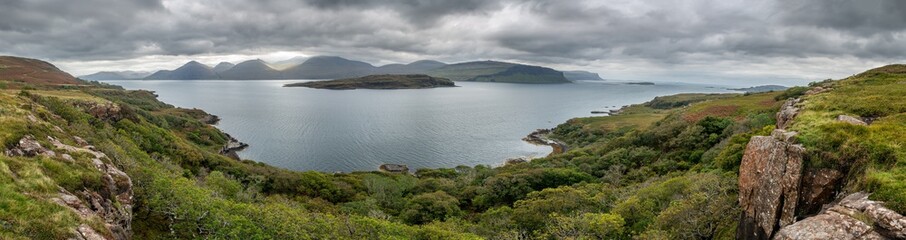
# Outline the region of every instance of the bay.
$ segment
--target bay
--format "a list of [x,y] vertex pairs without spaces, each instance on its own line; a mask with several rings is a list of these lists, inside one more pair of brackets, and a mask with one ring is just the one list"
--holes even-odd
[[207,80],[202,81],[155,80],[104,81],[129,89],[154,90],[164,102],[185,108],[199,108],[223,118],[217,127],[251,146],[238,154],[243,158],[295,170],[312,170],[328,172],[370,171],[385,163],[406,164],[410,169],[502,164],[508,157],[543,157],[551,151],[550,147],[531,145],[520,139],[537,128],[551,128],[573,117],[593,116],[589,111],[615,109],[624,105],[642,103],[655,97],[679,93],[732,92],[720,86],[674,83],[658,83],[654,85],[635,85],[605,81],[585,81],[572,84],[541,85],[465,82],[456,82],[461,87],[449,88],[389,90],[328,90],[299,87],[287,88],[281,85],[306,80],[279,80],[245,81]]

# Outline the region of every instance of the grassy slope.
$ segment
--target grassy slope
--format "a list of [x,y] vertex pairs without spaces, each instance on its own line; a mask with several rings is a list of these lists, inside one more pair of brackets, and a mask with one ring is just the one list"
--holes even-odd
[[[848,190],[866,190],[874,193],[872,198],[884,201],[891,207],[900,212],[906,211],[906,144],[906,91],[906,69],[901,65],[893,65],[872,70],[840,81],[824,83],[823,87],[831,87],[830,91],[805,97],[805,106],[791,128],[801,133],[799,139],[812,152],[812,165],[832,167],[848,172],[850,183]],[[836,117],[841,114],[860,117],[868,117],[877,119],[868,126],[858,126],[836,121]]]
[[[155,100],[144,92],[134,92],[105,88],[86,88],[80,93],[50,88],[24,95],[12,94],[8,91],[0,92],[0,140],[8,147],[27,134],[43,140],[49,135],[61,139],[72,139],[70,135],[83,137],[113,158],[116,164],[129,173],[136,185],[135,194],[136,203],[134,224],[136,239],[213,237],[218,238],[252,237],[257,238],[342,238],[357,239],[370,236],[384,238],[407,238],[413,236],[444,236],[458,238],[473,238],[466,234],[459,234],[433,227],[412,227],[366,216],[348,215],[320,207],[325,201],[320,199],[342,198],[323,185],[342,184],[320,173],[297,173],[251,162],[237,162],[214,153],[225,141],[219,131],[194,119],[186,118],[187,114]],[[96,185],[88,182],[100,179],[86,156],[76,156],[76,164],[44,157],[32,158],[0,158],[0,225],[0,234],[3,238],[24,237],[42,239],[65,238],[79,222],[73,213],[50,202],[49,198],[54,197],[58,186],[74,191]],[[96,102],[100,99],[121,104],[132,110],[124,120],[105,121],[94,118],[75,107],[79,101]],[[37,117],[39,124],[27,123],[29,114]],[[62,126],[64,133],[53,131],[52,126]],[[87,222],[94,227],[98,222]]]
[[[327,174],[312,172],[292,172],[248,161],[237,162],[214,153],[225,140],[221,132],[196,120],[198,114],[178,109],[160,102],[150,93],[97,86],[76,90],[52,89],[34,90],[32,96],[18,96],[12,91],[0,92],[0,139],[7,147],[27,133],[38,137],[76,135],[84,137],[110,156],[131,175],[136,183],[135,238],[228,238],[245,235],[254,238],[420,238],[451,239],[466,238],[514,239],[520,236],[534,238],[603,238],[607,239],[654,238],[733,238],[736,224],[736,172],[746,143],[752,135],[766,135],[773,129],[774,115],[780,103],[775,97],[795,95],[789,92],[742,95],[683,95],[661,98],[648,104],[630,106],[619,116],[574,119],[557,127],[551,134],[572,146],[569,152],[527,162],[492,168],[482,166],[419,170],[416,177],[373,173]],[[806,107],[792,127],[801,132],[800,140],[825,163],[809,164],[851,167],[849,190],[868,190],[901,212],[904,196],[903,138],[904,127],[904,78],[901,73],[869,73],[834,83],[830,92],[806,97]],[[0,226],[32,222],[52,231],[35,232],[35,228],[0,228],[0,236],[59,237],[78,222],[67,212],[45,201],[56,185],[72,188],[91,186],[91,171],[76,164],[64,165],[53,159],[0,158],[0,194],[6,196],[0,204]],[[117,121],[96,119],[75,106],[73,102],[101,100],[129,106],[129,117]],[[881,117],[868,127],[838,124],[832,119],[840,113]],[[36,115],[43,123],[36,127],[26,124],[26,114]],[[52,125],[64,127],[65,134],[50,131]]]

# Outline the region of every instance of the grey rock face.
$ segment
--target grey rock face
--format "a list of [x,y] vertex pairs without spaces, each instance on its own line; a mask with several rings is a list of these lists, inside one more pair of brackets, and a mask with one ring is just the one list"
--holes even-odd
[[798,239],[837,239],[841,240],[856,239],[906,239],[906,217],[884,207],[882,203],[868,199],[868,194],[862,193],[856,193],[848,196],[818,215],[807,218],[781,229],[773,239],[785,240]]

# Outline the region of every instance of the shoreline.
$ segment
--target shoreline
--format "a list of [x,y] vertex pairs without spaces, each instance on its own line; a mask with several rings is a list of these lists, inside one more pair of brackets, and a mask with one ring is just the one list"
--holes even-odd
[[544,145],[552,147],[552,152],[545,157],[548,157],[556,154],[560,154],[568,151],[568,146],[564,143],[560,141],[548,138],[548,136],[551,132],[552,129],[537,129],[522,139],[524,141],[536,145]]

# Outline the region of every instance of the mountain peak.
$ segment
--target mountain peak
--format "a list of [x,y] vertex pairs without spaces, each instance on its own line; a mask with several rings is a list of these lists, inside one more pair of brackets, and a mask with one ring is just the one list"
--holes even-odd
[[210,69],[211,67],[202,63],[198,62],[194,60],[188,62],[179,68],[190,67],[202,67]]
[[213,69],[215,72],[220,73],[224,71],[228,70],[235,66],[235,64],[228,62],[221,62],[217,64]]

